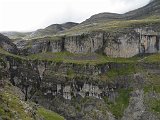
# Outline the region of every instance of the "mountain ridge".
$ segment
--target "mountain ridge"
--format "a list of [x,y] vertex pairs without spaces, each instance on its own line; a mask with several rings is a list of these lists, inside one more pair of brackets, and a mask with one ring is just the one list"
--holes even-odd
[[[108,21],[115,20],[123,20],[130,19],[128,20],[135,19],[140,19],[145,16],[143,14],[147,15],[145,14],[151,15],[151,13],[154,13],[156,15],[160,15],[160,1],[158,0],[153,0],[151,1],[146,5],[137,9],[127,12],[123,14],[111,13],[106,12],[102,13],[96,14],[92,16],[88,19],[82,22],[82,24],[84,24],[101,21],[106,20],[110,20]],[[156,11],[157,10],[159,11]]]
[[[159,5],[159,1],[152,1],[149,6],[158,6],[148,11],[142,8],[140,9],[141,13],[145,13],[147,17],[143,16],[143,18],[139,19],[139,12],[133,11],[126,16],[127,20],[112,20],[109,22],[106,20],[95,23],[79,24],[63,31],[63,29],[70,27],[70,24],[60,25],[55,24],[45,28],[52,32],[59,31],[55,34],[41,36],[37,36],[40,38],[30,38],[26,39],[22,38],[22,40],[17,42],[15,46],[10,39],[0,34],[0,56],[0,104],[0,119],[8,120],[24,118],[24,116],[17,116],[17,111],[28,116],[30,113],[26,114],[26,110],[30,111],[35,120],[35,115],[39,115],[38,112],[42,113],[42,119],[36,119],[39,120],[54,120],[52,112],[50,110],[48,115],[47,111],[43,109],[37,111],[39,105],[56,112],[63,116],[65,120],[147,120],[160,120],[160,18],[157,14],[159,10]],[[4,85],[7,80],[19,88],[22,92],[27,103],[34,102],[35,106],[33,110],[26,106],[25,102],[21,103],[22,108],[17,106],[18,102],[11,104],[15,101],[14,92],[7,91],[12,95],[5,92],[3,88],[12,88],[11,84],[5,87]],[[13,54],[14,46],[19,50],[18,54]],[[106,14],[111,18],[113,14]],[[134,15],[131,19],[129,15]],[[115,14],[116,18],[120,15]],[[156,13],[155,16],[151,13]],[[63,118],[58,115],[58,118]]]
[[[39,29],[35,31],[31,32],[31,34],[26,34],[18,33],[17,37],[15,37],[17,33],[11,35],[7,33],[2,33],[12,39],[20,37],[23,38],[24,37],[30,38],[28,39],[35,37],[41,37],[50,35],[54,35],[65,31],[73,28],[73,27],[90,24],[93,23],[97,23],[105,21],[125,20],[133,20],[140,19],[144,18],[148,16],[158,15],[159,17],[160,13],[160,1],[158,0],[152,0],[146,5],[142,7],[135,10],[130,11],[123,14],[114,13],[110,13],[106,12],[96,14],[87,19],[81,23],[80,24],[72,22],[68,22],[63,24],[54,24],[50,25],[47,27],[43,29]],[[68,27],[67,25],[68,23]]]
[[68,29],[69,29],[77,25],[78,25],[78,23],[72,22],[65,22],[67,23],[59,24],[54,24],[50,25],[43,29],[39,29],[33,32],[29,35],[32,39],[32,37],[36,37],[43,36],[52,35],[65,30]]

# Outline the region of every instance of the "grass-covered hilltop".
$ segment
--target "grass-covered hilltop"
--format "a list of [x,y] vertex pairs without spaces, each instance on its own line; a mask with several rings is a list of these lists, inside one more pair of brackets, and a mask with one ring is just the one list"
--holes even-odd
[[152,0],[149,4],[143,7],[124,14],[102,13],[94,15],[85,21],[79,24],[71,22],[63,24],[54,24],[43,29],[28,33],[10,32],[0,34],[0,120],[85,120],[160,120],[160,0]]

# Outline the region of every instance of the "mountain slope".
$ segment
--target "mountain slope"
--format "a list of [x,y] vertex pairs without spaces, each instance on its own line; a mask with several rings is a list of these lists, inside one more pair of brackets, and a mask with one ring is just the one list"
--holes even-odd
[[30,32],[22,32],[24,33],[20,32],[2,32],[2,34],[13,40],[19,39],[24,37],[32,33]]
[[100,13],[92,16],[88,19],[85,21],[81,23],[85,24],[95,22],[107,21],[116,20],[126,20],[126,19],[130,20],[135,19],[139,19],[143,18],[147,16],[160,15],[160,1],[158,0],[154,0],[152,1],[148,4],[145,6],[135,10],[128,12],[124,14],[108,13]]
[[0,119],[5,120],[19,120],[17,119],[26,120],[60,120],[64,120],[64,118],[58,114],[52,111],[46,109],[35,104],[30,101],[24,101],[23,99],[24,95],[19,88],[16,87],[12,85],[9,81],[0,79],[0,99]]
[[[28,33],[10,32],[2,33],[12,39],[23,38],[29,39],[39,37],[49,36],[61,33],[61,32],[65,33],[67,31],[75,31],[76,29],[80,29],[83,27],[82,29],[84,30],[89,27],[93,27],[96,25],[92,23],[100,23],[116,21],[133,20],[142,19],[150,17],[156,17],[160,15],[160,0],[152,0],[150,3],[145,6],[135,10],[128,12],[124,14],[110,13],[106,12],[97,14],[92,16],[91,17],[80,24],[72,22],[68,22],[63,24],[54,24],[47,27],[43,29],[39,29],[33,32]],[[86,28],[85,25],[88,25]],[[98,28],[97,26],[96,29]],[[77,28],[75,29],[73,28]]]
[[138,19],[143,18],[147,16],[149,16],[160,15],[160,0],[152,0],[150,3],[143,7],[126,13],[123,15],[124,20],[125,19]]
[[[81,24],[66,30],[65,28],[70,28],[70,24],[56,25],[54,24],[44,29],[45,34],[40,32],[40,35],[54,35],[50,33],[58,34],[55,36],[45,37],[29,40],[27,45],[20,41],[19,45],[26,47],[23,52],[28,56],[17,55],[17,56],[5,54],[0,51],[0,104],[0,118],[20,120],[18,119],[27,120],[31,118],[44,118],[39,120],[58,120],[64,118],[50,111],[40,107],[40,108],[35,104],[30,104],[30,101],[34,102],[46,108],[54,111],[64,116],[66,120],[148,120],[160,120],[160,54],[158,54],[160,51],[160,18],[150,17],[151,13],[157,14],[158,9],[149,12],[143,11],[146,17],[142,19],[135,19],[139,17],[138,13],[132,11],[125,19],[120,19],[121,15],[117,14],[104,13],[101,18],[105,17],[105,15],[110,16],[110,22],[106,21],[102,21],[98,23],[91,22],[90,24]],[[2,42],[11,44],[9,39],[2,35]],[[24,94],[23,96],[27,102],[20,99],[15,92]],[[65,29],[64,36],[57,36]],[[13,87],[13,85],[14,85],[20,88],[17,92]],[[158,53],[153,55],[144,56],[149,53]],[[134,19],[129,19],[132,14]],[[11,82],[6,83],[6,79]],[[111,58],[108,56],[115,57],[117,58]],[[134,56],[133,58],[126,58]],[[118,58],[120,57],[127,57],[125,58]]]
[[77,25],[78,25],[78,23],[68,22],[67,23],[61,24],[54,24],[49,26],[44,29],[40,29],[36,31],[31,33],[31,34],[28,36],[32,38],[33,37],[38,37],[50,35],[53,35],[59,32],[63,31],[67,29],[69,29]]

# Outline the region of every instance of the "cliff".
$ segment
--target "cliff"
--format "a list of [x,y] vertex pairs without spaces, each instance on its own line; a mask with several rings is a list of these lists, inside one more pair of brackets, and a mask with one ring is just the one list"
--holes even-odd
[[139,28],[135,27],[137,28],[129,28],[121,30],[121,32],[109,32],[101,31],[95,32],[85,33],[78,35],[59,36],[53,37],[47,37],[35,39],[26,42],[24,45],[20,42],[16,43],[18,47],[22,49],[22,51],[26,54],[35,54],[43,52],[53,52],[51,53],[66,51],[73,53],[80,53],[78,54],[85,53],[83,54],[92,53],[97,53],[106,54],[107,56],[114,57],[122,57],[127,58],[135,56],[135,55],[153,53],[159,53],[160,43],[160,36],[159,32],[155,30],[151,27],[147,27]]
[[[159,118],[158,108],[159,104],[159,83],[157,80],[159,76],[159,59],[155,59],[154,63],[149,59],[153,60],[154,55],[146,58],[139,58],[131,60],[129,59],[115,60],[106,60],[103,62],[91,64],[90,60],[81,60],[87,62],[81,63],[71,61],[67,63],[67,62],[58,61],[50,60],[44,60],[28,58],[24,58],[9,55],[1,54],[1,70],[0,74],[1,76],[1,80],[8,79],[13,85],[17,86],[21,90],[24,95],[24,99],[28,101],[32,101],[43,106],[48,109],[55,111],[63,115],[66,119],[71,120],[82,120],[94,119],[103,120],[122,119],[126,120],[128,118],[133,117],[137,120],[140,116],[142,120],[144,120],[151,118],[154,120],[158,120]],[[150,87],[151,85],[153,89]]]
[[[25,53],[25,55],[31,54],[35,54],[45,52],[51,52],[55,53],[56,52],[67,51],[73,53],[86,54],[93,53],[97,53],[104,54],[111,57],[122,57],[127,58],[132,57],[138,55],[154,53],[159,53],[160,37],[160,18],[159,13],[160,7],[159,9],[160,4],[158,0],[154,0],[147,5],[141,8],[126,13],[122,15],[118,14],[104,13],[95,15],[88,20],[91,22],[84,22],[80,24],[68,23],[60,25],[52,25],[43,30],[46,32],[50,31],[54,32],[56,28],[56,34],[52,32],[49,36],[47,33],[42,36],[37,36],[37,38],[27,39],[28,40],[23,39],[19,41],[15,41],[16,45],[21,49],[22,54]],[[62,29],[64,30],[59,30]]]
[[[0,106],[0,119],[32,119],[39,120],[56,119],[77,120],[160,120],[160,84],[159,80],[160,76],[160,25],[159,27],[160,21],[158,14],[159,6],[159,0],[154,0],[149,5],[134,11],[125,14],[127,18],[121,19],[122,15],[116,14],[108,14],[110,21],[93,22],[84,24],[80,24],[62,31],[59,25],[53,25],[47,28],[48,30],[52,32],[56,29],[56,34],[49,35],[44,33],[45,36],[40,36],[30,39],[19,38],[21,39],[12,43],[10,39],[0,34],[0,102],[2,103]],[[64,118],[52,112],[54,111],[65,117]],[[142,13],[146,14],[140,18],[139,17]],[[95,16],[93,21],[100,18]],[[152,16],[149,16],[153,13],[156,13]],[[67,23],[64,28],[68,27]],[[151,8],[147,12],[147,8]],[[40,105],[44,107],[44,108],[38,106]],[[47,109],[52,110],[52,111],[45,110]],[[105,17],[105,13],[102,17]]]

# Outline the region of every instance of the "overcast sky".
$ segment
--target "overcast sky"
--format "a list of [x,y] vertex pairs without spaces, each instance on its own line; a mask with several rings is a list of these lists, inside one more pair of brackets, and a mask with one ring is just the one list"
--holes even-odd
[[81,22],[88,18],[92,15],[103,12],[107,12],[122,13],[141,7],[147,4],[150,0],[0,0],[0,31],[32,31],[41,28],[43,28],[51,24],[60,23],[64,23],[70,21],[77,22]]

